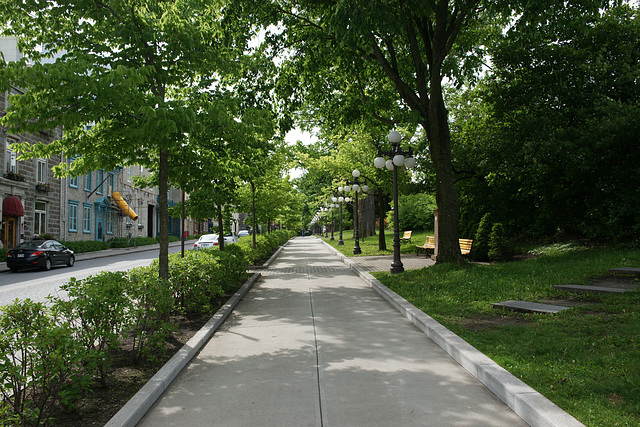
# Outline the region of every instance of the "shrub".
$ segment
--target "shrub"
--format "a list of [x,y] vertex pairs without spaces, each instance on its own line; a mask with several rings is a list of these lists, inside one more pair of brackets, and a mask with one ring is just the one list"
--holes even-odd
[[3,248],[1,248],[0,251],[0,262],[6,262],[7,254],[7,249]]
[[131,313],[133,309],[133,302],[126,296],[127,280],[125,272],[114,272],[104,271],[94,276],[90,276],[82,280],[72,279],[60,288],[67,292],[69,299],[51,298],[54,302],[54,310],[74,327],[74,338],[81,343],[85,351],[86,370],[97,372],[102,383],[105,385],[111,361],[111,350],[117,348],[119,338],[123,336],[129,329]]
[[[195,251],[186,251],[184,258],[177,254],[170,254],[169,259],[169,286],[172,292],[176,308],[187,316],[202,313],[209,312],[215,299],[225,294],[223,288],[219,283],[225,272],[218,269],[218,259],[222,251],[215,249],[206,249]],[[156,269],[158,263],[154,261],[153,265]]]
[[93,252],[108,249],[110,245],[106,242],[98,241],[65,241],[60,242],[77,254],[82,253]]
[[3,307],[0,317],[0,373],[4,415],[9,419],[19,420],[19,425],[43,425],[51,418],[50,411],[57,400],[67,406],[72,406],[82,390],[90,384],[90,377],[80,369],[82,352],[79,343],[74,340],[69,325],[63,322],[57,322],[43,303],[37,303],[28,299],[23,301],[16,300],[13,304]]
[[[422,193],[420,194],[405,195],[399,197],[399,228],[402,230],[432,230],[434,227],[434,211],[436,207],[435,199],[432,195]],[[393,224],[393,211],[388,212],[386,220],[387,224]]]
[[170,316],[174,308],[174,302],[171,287],[159,280],[157,270],[149,266],[136,268],[128,271],[128,279],[127,296],[133,302],[128,334],[132,341],[132,350],[136,361],[144,357],[149,358],[155,349],[161,348],[165,340],[173,329],[173,325],[170,321]]
[[512,255],[506,238],[504,234],[504,229],[502,223],[495,223],[492,228],[489,238],[489,246],[488,257],[493,261],[504,261],[509,259]]
[[477,229],[471,251],[470,256],[473,260],[480,261],[489,261],[489,241],[491,230],[491,213],[486,213],[482,218]]

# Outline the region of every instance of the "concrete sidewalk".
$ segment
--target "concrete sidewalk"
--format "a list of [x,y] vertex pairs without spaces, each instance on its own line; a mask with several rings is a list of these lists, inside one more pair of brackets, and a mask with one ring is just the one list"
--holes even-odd
[[312,237],[293,238],[200,352],[178,376],[138,425],[143,426],[501,426],[521,426],[528,425],[494,394],[385,300],[344,263],[322,242]]

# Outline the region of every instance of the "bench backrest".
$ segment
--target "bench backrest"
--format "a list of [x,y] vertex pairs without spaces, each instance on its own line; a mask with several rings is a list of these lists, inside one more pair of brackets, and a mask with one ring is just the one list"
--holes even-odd
[[404,231],[403,239],[407,239],[411,238],[412,231]]
[[426,236],[425,245],[435,245],[435,236]]
[[462,255],[466,255],[469,254],[472,246],[473,240],[471,239],[459,239],[459,243]]

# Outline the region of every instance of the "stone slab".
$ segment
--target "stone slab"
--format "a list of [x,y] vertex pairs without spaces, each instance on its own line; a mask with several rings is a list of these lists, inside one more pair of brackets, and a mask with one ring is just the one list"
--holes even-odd
[[609,269],[609,272],[617,274],[631,274],[635,275],[640,276],[640,268],[628,267],[622,267],[618,268],[615,268]]
[[614,288],[597,286],[579,285],[554,285],[553,287],[558,290],[571,292],[582,293],[587,293],[591,292],[596,293],[620,293],[629,291],[631,289],[618,288]]
[[491,304],[495,307],[502,307],[516,311],[538,313],[554,314],[567,309],[570,307],[547,304],[524,301],[509,300],[501,302]]

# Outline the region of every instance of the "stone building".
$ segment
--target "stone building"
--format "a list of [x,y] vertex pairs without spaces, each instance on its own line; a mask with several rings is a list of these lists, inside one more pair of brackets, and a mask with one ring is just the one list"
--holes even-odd
[[[60,238],[60,180],[54,178],[51,168],[60,162],[60,155],[45,159],[18,160],[16,152],[10,147],[12,143],[27,142],[34,144],[38,142],[51,143],[61,137],[61,131],[41,132],[37,134],[27,134],[17,135],[9,133],[4,128],[0,128],[0,143],[2,147],[0,151],[0,157],[2,161],[0,180],[0,197],[2,201],[2,220],[0,233],[3,248],[10,249],[22,241],[32,239],[35,235],[47,233]],[[9,102],[8,98],[9,92],[0,93],[0,114],[4,115]],[[12,87],[11,94],[19,94],[20,90]]]

